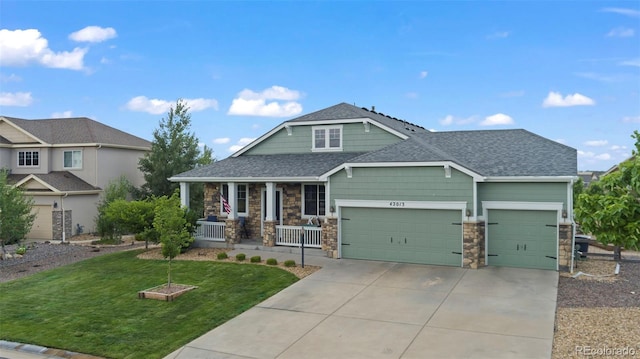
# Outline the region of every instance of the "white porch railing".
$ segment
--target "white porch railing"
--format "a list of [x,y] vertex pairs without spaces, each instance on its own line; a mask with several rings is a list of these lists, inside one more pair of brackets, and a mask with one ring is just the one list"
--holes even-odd
[[203,220],[198,220],[197,223],[198,225],[196,229],[195,238],[199,240],[205,240],[225,242],[225,222],[211,222]]
[[321,248],[322,238],[322,231],[320,227],[287,226],[276,225],[276,245],[291,246],[297,247],[300,246],[300,235],[304,229],[305,247]]

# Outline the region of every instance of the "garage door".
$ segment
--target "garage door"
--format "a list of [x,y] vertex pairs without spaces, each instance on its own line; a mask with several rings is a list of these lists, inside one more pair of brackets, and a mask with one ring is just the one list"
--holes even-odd
[[50,205],[34,205],[32,211],[32,213],[36,214],[31,230],[27,236],[27,238],[32,239],[41,239],[52,240],[52,213]]
[[400,209],[358,208],[341,208],[341,245],[343,258],[378,260],[400,262],[445,265],[461,266],[462,260],[461,252],[462,246],[462,236],[461,211],[448,210]]
[[488,265],[545,269],[556,270],[557,256],[557,215],[555,211],[500,210],[489,210],[487,225],[487,243]]

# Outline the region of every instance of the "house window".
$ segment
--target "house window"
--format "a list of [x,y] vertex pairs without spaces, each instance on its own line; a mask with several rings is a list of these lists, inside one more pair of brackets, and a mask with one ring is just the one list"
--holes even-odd
[[315,126],[312,131],[313,135],[313,151],[338,151],[342,150],[342,126]]
[[303,185],[303,205],[304,203],[303,214],[305,216],[325,216],[325,202],[326,204],[325,185]]
[[[235,208],[238,215],[247,216],[248,214],[248,186],[245,184],[236,184],[236,199]],[[228,193],[228,185],[223,183],[222,190],[222,194],[228,202],[229,197]],[[223,209],[222,202],[221,200],[221,214],[224,215],[226,214]],[[235,205],[230,203],[231,207]]]
[[18,166],[21,167],[38,167],[39,165],[39,152],[37,151],[19,151],[18,154]]
[[76,151],[64,151],[63,158],[63,167],[69,169],[78,169],[82,168],[82,151],[78,150],[74,150]]

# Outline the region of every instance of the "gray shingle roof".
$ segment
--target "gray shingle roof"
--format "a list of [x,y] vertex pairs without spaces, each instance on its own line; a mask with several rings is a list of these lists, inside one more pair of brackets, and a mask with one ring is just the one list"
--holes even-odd
[[332,153],[290,154],[264,155],[247,155],[236,157],[230,157],[220,161],[176,175],[175,178],[185,177],[234,178],[243,177],[266,178],[315,177],[319,176],[363,153],[352,153],[334,152]]
[[85,117],[77,118],[45,119],[29,120],[2,116],[48,144],[70,144],[95,143],[126,146],[141,147],[151,147],[151,143],[143,139],[93,120]]
[[[84,191],[100,190],[100,188],[91,185],[68,171],[55,171],[45,174],[32,174],[51,186],[63,192]],[[31,174],[12,174],[8,176],[8,181],[11,183],[17,183]]]

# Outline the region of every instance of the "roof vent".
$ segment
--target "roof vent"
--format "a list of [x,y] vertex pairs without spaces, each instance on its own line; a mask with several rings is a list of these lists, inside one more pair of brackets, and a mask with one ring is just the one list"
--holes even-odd
[[371,112],[375,112],[375,107],[373,104],[371,107]]

